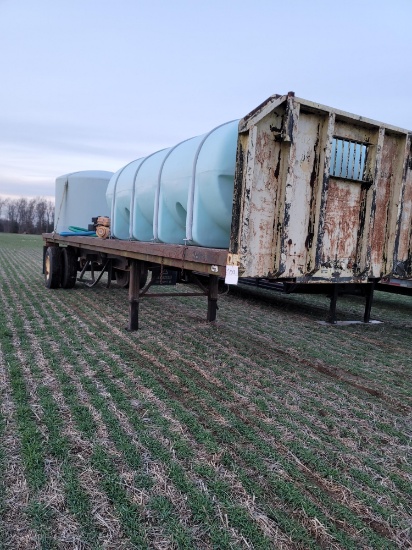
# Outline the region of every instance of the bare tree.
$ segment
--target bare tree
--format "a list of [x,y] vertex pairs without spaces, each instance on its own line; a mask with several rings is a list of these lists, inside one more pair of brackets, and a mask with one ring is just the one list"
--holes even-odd
[[5,197],[1,197],[0,195],[0,232],[4,232],[5,230],[5,220],[3,217],[3,210],[5,205],[6,199]]
[[0,218],[2,217],[2,213],[4,205],[5,205],[6,199],[5,197],[1,197],[0,195]]
[[52,231],[54,224],[54,203],[41,197],[29,199],[22,197],[17,199],[5,198],[0,197],[0,231],[27,233],[39,233]]
[[33,198],[28,201],[27,208],[27,231],[31,233],[34,233],[35,229],[35,207],[38,199],[37,198]]
[[5,205],[6,205],[7,218],[8,224],[8,232],[13,233],[17,233],[19,228],[17,217],[17,206],[16,201],[15,201],[11,199],[6,199]]
[[19,231],[22,232],[27,232],[28,221],[27,218],[27,211],[28,203],[27,199],[22,197],[22,198],[16,200],[16,207],[17,221],[19,225]]
[[47,206],[46,215],[47,227],[46,231],[48,232],[53,231],[54,227],[55,215],[55,206],[53,202],[54,201],[49,200],[48,202],[47,200]]
[[38,233],[47,232],[46,219],[46,215],[48,206],[47,201],[43,198],[38,198],[36,204],[35,208],[36,220],[36,232]]

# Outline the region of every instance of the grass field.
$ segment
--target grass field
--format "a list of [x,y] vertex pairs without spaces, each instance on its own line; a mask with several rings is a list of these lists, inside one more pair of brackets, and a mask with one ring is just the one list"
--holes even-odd
[[[0,517],[0,547],[6,549],[134,549],[236,549],[376,549],[411,548],[412,511],[411,422],[412,401],[412,298],[376,293],[371,317],[384,322],[376,325],[321,326],[315,321],[326,318],[329,302],[323,297],[275,294],[240,287],[220,299],[217,323],[206,324],[206,299],[181,297],[146,300],[141,303],[141,331],[127,333],[127,291],[116,287],[88,289],[78,285],[72,290],[46,290],[41,273],[41,237],[0,235]],[[337,302],[340,319],[361,319],[364,301],[351,296]]]

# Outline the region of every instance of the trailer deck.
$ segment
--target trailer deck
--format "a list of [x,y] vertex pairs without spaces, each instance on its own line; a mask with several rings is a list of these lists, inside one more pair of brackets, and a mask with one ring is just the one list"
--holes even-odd
[[[98,282],[106,271],[108,275],[108,288],[117,274],[127,274],[127,284],[129,288],[129,317],[127,330],[134,331],[139,329],[139,303],[144,298],[175,296],[207,296],[207,321],[212,322],[216,320],[219,280],[225,279],[229,250],[158,243],[151,243],[81,236],[63,236],[53,234],[43,234],[44,245],[43,268],[47,287],[52,288],[59,286],[66,288],[72,288],[77,280],[93,288]],[[304,283],[291,279],[276,279],[240,278],[239,283],[290,293],[324,294],[330,297],[330,308],[327,318],[328,322],[334,324],[337,320],[336,308],[338,297],[343,294],[358,294],[365,297],[365,307],[363,322],[369,323],[375,282],[351,283]],[[184,276],[190,273],[192,282],[196,283],[201,289],[197,292],[168,292],[154,293],[148,291],[157,277],[161,279],[165,268],[177,270]],[[69,250],[72,254],[53,254],[52,261],[59,263],[56,270],[46,259],[50,248],[62,252]],[[92,272],[92,279],[86,282],[83,278],[87,268]],[[148,269],[152,271],[152,278],[149,284],[145,282]],[[208,283],[200,281],[196,274],[207,276]],[[76,265],[70,265],[69,257],[76,258]],[[94,270],[99,271],[99,276],[95,279]],[[124,276],[118,280],[123,287]]]
[[[80,258],[82,276],[89,262],[91,271],[94,263],[100,271],[99,280],[104,271],[108,271],[108,286],[110,286],[114,271],[118,273],[128,273],[129,299],[129,310],[128,331],[139,330],[139,303],[142,298],[165,296],[207,296],[207,322],[216,320],[219,278],[225,277],[227,260],[227,250],[168,244],[141,242],[78,236],[69,237],[51,233],[43,235],[44,244],[43,265],[47,286],[51,288],[58,286],[63,276],[66,280],[70,279],[70,273],[79,271],[76,258]],[[149,293],[148,291],[152,283],[142,284],[142,277],[148,268],[159,274],[161,279],[164,266],[182,271],[194,271],[208,276],[209,282],[208,287],[195,279],[201,292],[191,293]],[[63,261],[59,254],[47,259],[48,249],[64,247],[72,251],[76,262],[75,267],[67,261]],[[63,288],[72,288],[77,277],[71,279],[73,284],[63,285]],[[91,287],[97,282],[93,276]],[[50,261],[60,265],[51,266]]]

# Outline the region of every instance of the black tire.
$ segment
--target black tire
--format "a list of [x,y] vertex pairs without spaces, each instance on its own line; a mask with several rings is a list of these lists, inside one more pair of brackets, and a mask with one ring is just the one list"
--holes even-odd
[[115,275],[116,283],[119,287],[124,288],[128,288],[129,286],[130,279],[130,275],[129,271],[127,271],[116,269],[115,271]]
[[61,273],[62,269],[61,254],[61,249],[58,247],[48,247],[45,254],[44,268],[45,282],[45,286],[50,289],[59,288],[61,283]]
[[[130,273],[131,272],[117,269],[116,268],[115,273],[116,284],[123,288],[128,288],[130,281]],[[148,270],[145,264],[144,270],[143,268],[140,279],[140,290],[144,287],[147,281],[148,277]]]
[[141,289],[146,285],[148,277],[148,271],[147,264],[145,263],[142,270],[140,278],[140,289]]
[[61,275],[61,287],[64,289],[70,289],[74,287],[76,283],[77,277],[77,255],[75,251],[72,247],[67,247],[62,249],[61,254],[61,264],[62,268]]

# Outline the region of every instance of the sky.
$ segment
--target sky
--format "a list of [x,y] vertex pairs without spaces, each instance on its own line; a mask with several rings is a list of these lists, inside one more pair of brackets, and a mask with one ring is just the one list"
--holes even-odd
[[356,114],[412,130],[412,0],[347,0],[340,2],[323,0],[77,0],[0,0],[0,196],[53,198],[56,176],[81,170],[106,170],[114,172],[129,162],[193,136],[201,134],[224,122],[243,117],[271,95],[294,91],[297,96]]

